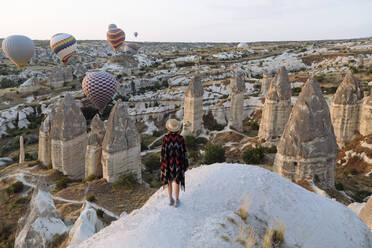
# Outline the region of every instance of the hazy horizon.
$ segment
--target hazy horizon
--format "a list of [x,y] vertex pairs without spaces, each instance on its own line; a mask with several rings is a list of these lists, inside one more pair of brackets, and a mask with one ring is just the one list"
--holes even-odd
[[[325,40],[354,39],[372,37],[372,32],[370,26],[372,22],[372,1],[368,0],[257,0],[232,0],[228,1],[212,0],[196,1],[198,0],[181,1],[161,0],[157,1],[141,0],[133,2],[120,2],[112,0],[102,1],[94,0],[88,1],[78,1],[66,0],[58,4],[52,4],[46,0],[38,0],[32,1],[20,0],[1,3],[3,12],[0,18],[0,37],[5,38],[10,35],[17,34],[23,34],[35,40],[49,40],[52,35],[62,32],[72,34],[77,40],[105,40],[107,28],[110,23],[114,23],[125,31],[127,40],[131,41],[148,42],[214,42],[218,43],[245,42],[298,41]],[[138,38],[134,37],[133,32],[139,32]]]

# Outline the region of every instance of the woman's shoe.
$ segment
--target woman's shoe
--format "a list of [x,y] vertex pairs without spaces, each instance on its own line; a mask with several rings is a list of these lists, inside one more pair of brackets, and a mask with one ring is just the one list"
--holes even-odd
[[175,202],[173,198],[171,198],[169,204],[171,207],[174,203]]
[[177,199],[175,202],[174,207],[176,208],[180,205],[180,201]]

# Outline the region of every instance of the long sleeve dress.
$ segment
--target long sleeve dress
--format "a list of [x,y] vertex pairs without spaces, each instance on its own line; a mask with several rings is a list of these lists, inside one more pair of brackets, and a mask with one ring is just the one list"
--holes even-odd
[[161,180],[164,186],[170,181],[175,180],[177,184],[181,184],[181,188],[185,191],[185,172],[188,167],[188,161],[187,152],[183,136],[176,133],[172,133],[165,135],[162,142],[161,155]]

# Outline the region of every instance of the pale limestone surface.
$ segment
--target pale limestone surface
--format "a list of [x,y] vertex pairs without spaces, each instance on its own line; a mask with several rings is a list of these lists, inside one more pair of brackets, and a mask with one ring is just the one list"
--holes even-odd
[[188,86],[185,93],[184,106],[184,116],[183,123],[189,123],[189,130],[186,132],[191,132],[191,134],[196,136],[200,134],[202,130],[203,106],[203,96],[204,92],[201,80],[199,76],[195,76],[191,81]]
[[359,83],[355,80],[351,72],[348,72],[342,82],[337,89],[336,93],[333,97],[330,107],[330,111],[331,117],[332,122],[339,147],[343,147],[345,143],[350,142],[359,131],[359,126],[360,112],[363,96],[363,92],[360,87]]
[[363,103],[361,109],[360,121],[360,125],[359,130],[360,134],[365,135],[363,136],[368,135],[372,133],[372,94],[371,94],[363,100]]
[[55,88],[55,89],[63,87],[64,83],[64,74],[63,70],[59,69],[55,69],[55,71],[50,75],[48,79],[48,83],[51,88]]
[[53,108],[52,110],[40,125],[39,134],[38,154],[38,158],[41,163],[46,166],[51,163],[51,136],[50,138],[51,127],[52,121],[55,115],[55,111]]
[[243,121],[244,115],[241,113],[244,113],[243,104],[244,106],[244,98],[245,84],[243,80],[243,75],[244,77],[243,71],[239,70],[235,70],[233,74],[233,77],[230,82],[230,91],[231,103],[229,121],[229,125],[234,129],[240,132],[243,132]]
[[320,89],[319,85],[314,78],[310,78],[303,87],[301,92],[294,106],[279,143],[277,152],[274,163],[274,170],[279,174],[295,182],[302,180],[308,180],[323,188],[334,188],[334,175],[336,167],[337,149],[337,144],[330,117],[329,109]]
[[281,67],[278,73],[272,80],[268,91],[266,94],[265,101],[262,113],[262,118],[260,124],[258,135],[260,138],[266,141],[277,141],[281,136],[283,132],[285,126],[289,118],[291,111],[291,95],[290,84],[288,74],[285,67]]
[[137,177],[138,182],[142,183],[140,145],[140,137],[137,131],[134,121],[130,119],[128,115],[127,106],[119,100],[112,109],[108,120],[105,134],[102,145],[102,155],[101,160],[103,173],[103,177],[109,182],[114,182],[119,179],[120,175],[132,173]]
[[102,176],[102,166],[101,161],[102,147],[102,143],[105,133],[104,123],[100,119],[97,113],[92,120],[91,125],[91,131],[88,137],[88,143],[85,156],[85,177],[92,175],[94,175],[98,177]]
[[65,83],[73,81],[73,68],[70,66],[66,66],[68,67],[64,68],[63,72],[64,76],[64,82],[67,82]]
[[35,77],[31,77],[31,78],[27,80],[19,86],[19,92],[22,93],[31,93],[36,91],[40,89],[41,87],[40,83],[39,83]]
[[53,168],[74,179],[80,179],[84,178],[85,172],[85,155],[88,137],[86,131],[87,130],[86,121],[76,101],[68,93],[66,95],[57,108],[56,113],[52,122],[51,135],[51,154],[52,166]]
[[23,136],[20,136],[19,143],[20,141],[20,145],[19,160],[19,164],[23,164],[25,161],[25,156],[24,141]]

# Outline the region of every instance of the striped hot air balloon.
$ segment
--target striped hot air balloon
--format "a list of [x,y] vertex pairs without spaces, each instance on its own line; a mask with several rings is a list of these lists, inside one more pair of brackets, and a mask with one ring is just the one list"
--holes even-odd
[[69,58],[76,52],[77,44],[76,40],[72,35],[64,33],[60,33],[53,36],[50,41],[50,46],[52,50],[60,59],[64,64],[66,64]]
[[123,30],[119,28],[111,28],[107,33],[107,39],[110,44],[114,49],[116,51],[118,51],[122,44],[124,43],[125,39],[125,34]]
[[8,58],[20,69],[27,64],[34,54],[34,51],[35,47],[33,41],[27,37],[22,35],[12,35],[3,40],[2,45],[2,49]]
[[133,44],[128,44],[127,42],[124,46],[124,52],[128,55],[133,55],[137,53],[139,49],[139,47]]
[[116,91],[117,83],[114,77],[110,74],[106,72],[102,71],[92,72],[87,74],[84,78],[82,83],[82,87],[83,91],[88,98],[94,106],[98,109],[101,114],[106,106],[111,100]]

